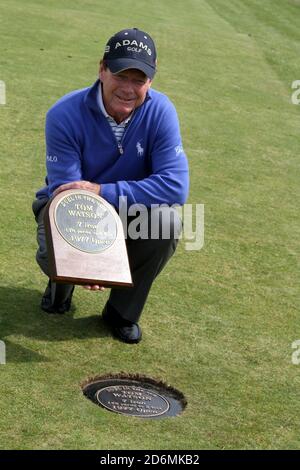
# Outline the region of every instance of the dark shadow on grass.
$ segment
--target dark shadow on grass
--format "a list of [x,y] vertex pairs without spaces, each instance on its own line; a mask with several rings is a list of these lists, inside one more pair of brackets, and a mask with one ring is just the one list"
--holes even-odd
[[[22,287],[6,287],[0,286],[0,339],[5,341],[6,336],[21,334],[27,337],[48,341],[60,341],[71,340],[75,338],[83,339],[90,338],[101,338],[110,336],[110,333],[102,321],[99,314],[90,316],[82,318],[74,318],[74,308],[71,308],[70,312],[62,315],[56,314],[48,314],[40,309],[41,296],[41,292],[37,290],[29,289]],[[36,353],[33,353],[33,361],[35,357]],[[102,307],[99,304],[99,313]],[[16,357],[18,355],[16,350]]]
[[5,339],[6,355],[7,363],[11,364],[12,363],[17,363],[38,362],[50,362],[50,359],[43,355],[37,352],[20,345],[10,340]]

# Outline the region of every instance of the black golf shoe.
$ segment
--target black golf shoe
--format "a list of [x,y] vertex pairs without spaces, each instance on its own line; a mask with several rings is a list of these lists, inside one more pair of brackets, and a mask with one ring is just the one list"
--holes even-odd
[[131,322],[122,318],[114,308],[108,303],[107,302],[102,313],[102,319],[107,325],[110,329],[114,336],[120,340],[126,343],[137,343],[141,341],[142,337],[142,332],[140,327],[137,323]]

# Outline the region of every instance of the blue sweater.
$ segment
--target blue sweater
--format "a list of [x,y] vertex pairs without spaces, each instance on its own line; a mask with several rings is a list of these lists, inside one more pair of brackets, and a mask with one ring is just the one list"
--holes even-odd
[[139,203],[149,207],[153,204],[183,204],[186,200],[188,192],[188,164],[182,145],[176,111],[173,105],[165,95],[150,88],[144,103],[136,109],[119,145],[107,120],[100,110],[97,100],[99,80],[91,87],[72,92],[61,98],[48,112],[46,118],[46,133],[47,169],[46,186],[37,192],[37,198],[50,197],[55,189],[62,184],[79,180],[87,180],[101,185],[101,196],[117,208],[120,196],[127,196],[127,205]]

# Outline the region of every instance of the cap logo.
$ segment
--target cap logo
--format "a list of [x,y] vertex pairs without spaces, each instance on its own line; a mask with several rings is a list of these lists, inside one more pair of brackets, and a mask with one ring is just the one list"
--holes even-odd
[[[143,49],[149,54],[147,55],[152,55],[152,52],[148,45],[143,43],[144,42],[139,42],[139,43],[135,40],[129,41],[131,40],[126,39],[122,41],[122,43],[118,42],[117,42],[115,46],[115,50],[123,46],[135,46],[140,48],[139,50],[135,49],[136,52],[141,52],[142,48]],[[133,50],[130,48],[128,48],[128,50]]]

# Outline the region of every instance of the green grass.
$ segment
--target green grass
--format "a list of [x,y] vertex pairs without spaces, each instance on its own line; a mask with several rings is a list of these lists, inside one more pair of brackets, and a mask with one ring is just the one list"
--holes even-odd
[[[1,45],[0,76],[7,86],[7,104],[0,107],[1,202],[0,337],[7,345],[7,365],[0,365],[0,448],[5,449],[286,449],[300,448],[298,429],[300,368],[291,363],[291,343],[300,337],[299,304],[299,106],[291,105],[292,81],[299,79],[300,5],[299,0],[234,0],[140,1],[108,2],[92,0],[29,0],[2,0],[0,22]],[[76,310],[62,317],[50,317],[41,313],[39,303],[46,281],[35,263],[35,226],[30,207],[36,189],[42,186],[44,175],[44,116],[51,104],[66,92],[89,85],[95,80],[105,41],[113,33],[128,25],[145,29],[156,39],[159,55],[159,71],[153,86],[168,94],[176,104],[191,170],[191,186],[189,203],[205,203],[205,247],[200,251],[186,251],[183,239],[176,255],[155,283],[141,321],[145,339],[137,346],[125,345],[113,339],[98,319],[108,294],[88,293],[77,287],[75,294]],[[98,408],[83,397],[79,384],[90,376],[121,371],[145,374],[168,382],[186,395],[188,406],[180,417],[154,421],[120,416]]]

